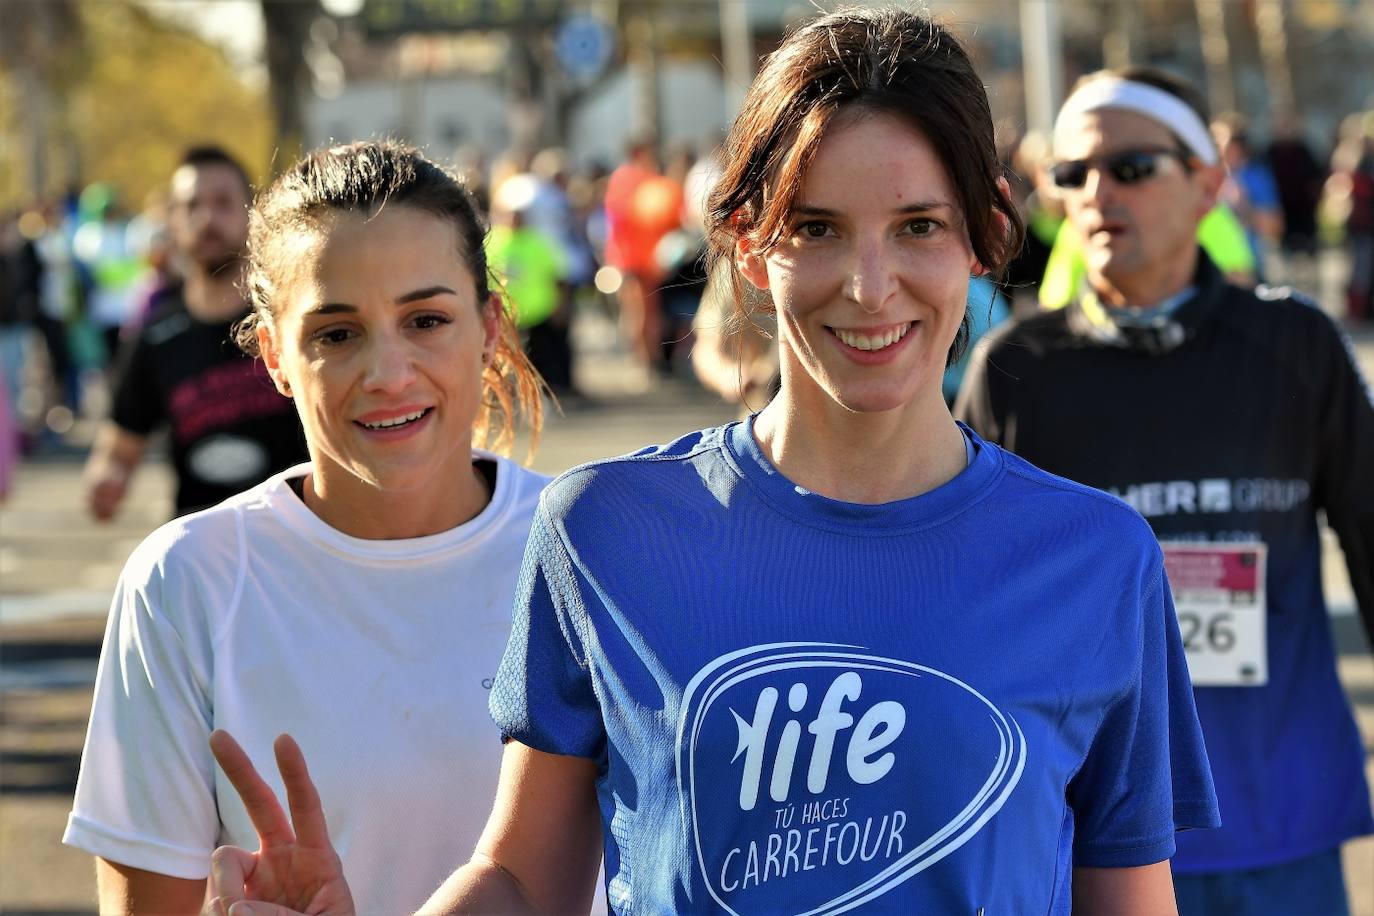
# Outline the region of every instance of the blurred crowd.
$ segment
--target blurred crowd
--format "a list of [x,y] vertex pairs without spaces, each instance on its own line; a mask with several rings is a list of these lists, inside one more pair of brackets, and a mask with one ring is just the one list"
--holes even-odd
[[[620,163],[577,163],[565,150],[511,151],[492,158],[475,148],[458,150],[453,168],[467,181],[490,218],[487,258],[516,316],[530,358],[564,406],[576,407],[585,397],[577,388],[573,316],[596,311],[620,328],[620,345],[632,358],[628,390],[643,390],[667,376],[693,378],[745,409],[758,409],[775,379],[769,328],[727,328],[731,292],[708,282],[703,209],[717,169],[715,151],[676,146],[661,151],[649,140],[633,140]],[[167,194],[154,193],[136,210],[108,183],[100,182],[0,217],[0,490],[5,491],[13,462],[21,455],[81,445],[80,424],[100,421],[109,408],[110,379],[162,291],[180,282],[186,262],[169,237]],[[1222,115],[1211,126],[1230,173],[1221,202],[1199,229],[1199,241],[1226,275],[1239,281],[1285,283],[1319,294],[1318,257],[1325,251],[1345,251],[1344,313],[1351,326],[1374,322],[1374,112],[1358,112],[1345,119],[1329,150],[1314,148],[1297,119],[1277,119],[1269,135],[1262,135],[1238,115]],[[990,281],[974,280],[969,291],[976,336],[1016,312],[1065,306],[1082,281],[1082,263],[1050,179],[1048,138],[1033,132],[1005,137],[1004,159],[1028,228],[1026,247],[994,289]],[[957,391],[962,366],[953,366],[946,387],[949,398]]]

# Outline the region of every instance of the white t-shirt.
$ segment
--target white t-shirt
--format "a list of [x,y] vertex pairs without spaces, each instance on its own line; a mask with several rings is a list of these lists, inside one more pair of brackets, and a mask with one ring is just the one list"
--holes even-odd
[[309,471],[308,465],[291,469],[211,509],[173,521],[150,535],[130,557],[114,595],[76,794],[63,842],[118,863],[182,878],[205,878],[217,843],[257,849],[257,836],[237,795],[211,756],[206,739],[214,727],[231,731],[286,806],[271,747],[276,734],[289,731],[303,748],[360,914],[410,913],[470,855],[492,806],[502,745],[488,712],[488,693],[509,634],[513,596],[533,511],[547,479],[498,457],[494,498],[478,517],[445,533],[413,539],[376,541],[353,538],[328,526],[308,509],[286,482]]

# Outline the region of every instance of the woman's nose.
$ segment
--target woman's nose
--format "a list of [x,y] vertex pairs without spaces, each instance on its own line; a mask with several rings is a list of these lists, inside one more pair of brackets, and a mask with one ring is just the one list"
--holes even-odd
[[372,341],[368,351],[368,359],[364,387],[370,390],[385,393],[398,393],[414,381],[416,375],[410,347],[402,340],[384,337]]
[[869,240],[858,244],[853,262],[850,283],[850,296],[864,311],[873,312],[880,310],[896,286],[896,273],[891,254],[880,240]]

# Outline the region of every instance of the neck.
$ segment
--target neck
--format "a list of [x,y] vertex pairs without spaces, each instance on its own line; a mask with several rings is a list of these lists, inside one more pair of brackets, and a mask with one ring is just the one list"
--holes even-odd
[[491,500],[485,479],[468,458],[466,468],[456,468],[456,479],[447,480],[439,487],[420,486],[407,490],[384,489],[326,462],[314,462],[314,470],[306,477],[303,490],[306,506],[328,525],[350,536],[371,540],[397,540],[428,536],[448,531],[476,517]]
[[815,493],[844,502],[878,504],[919,496],[951,481],[967,464],[964,439],[937,390],[931,403],[914,403],[890,411],[867,413],[851,411],[826,398],[828,406],[802,404],[789,396],[785,377],[781,393],[756,418],[753,432],[765,455],[786,478]]
[[1192,283],[1197,268],[1198,248],[1191,242],[1186,250],[1160,259],[1156,264],[1145,270],[1122,276],[1109,276],[1089,271],[1089,282],[1103,304],[1115,308],[1149,308],[1180,292]]
[[198,320],[207,323],[214,323],[231,320],[245,311],[245,301],[239,285],[242,275],[241,269],[231,268],[222,270],[213,275],[198,266],[189,270],[184,282],[183,297],[189,313]]

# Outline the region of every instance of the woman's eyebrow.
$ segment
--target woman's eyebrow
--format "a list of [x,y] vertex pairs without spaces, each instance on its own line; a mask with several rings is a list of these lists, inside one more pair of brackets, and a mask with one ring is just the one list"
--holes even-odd
[[357,307],[346,303],[334,302],[322,303],[307,310],[305,316],[358,312]]
[[457,295],[454,290],[445,286],[437,285],[412,291],[397,297],[396,304],[403,304],[426,299],[439,295]]
[[945,209],[946,210],[954,210],[953,205],[943,200],[929,200],[927,201],[919,201],[897,208],[895,212],[904,214],[928,212]]
[[804,203],[798,203],[792,208],[794,213],[801,216],[836,217],[841,216],[840,211],[808,204]]
[[[952,204],[942,200],[917,201],[894,208],[893,212],[899,214],[915,214],[929,212],[943,209],[950,210],[954,209]],[[836,218],[842,216],[842,212],[837,210],[805,203],[793,206],[793,213],[799,216]]]
[[[401,305],[430,298],[439,295],[458,295],[453,289],[442,285],[436,285],[405,293],[395,299],[395,304]],[[325,315],[357,312],[358,308],[351,304],[339,302],[326,302],[307,310],[306,315]]]

